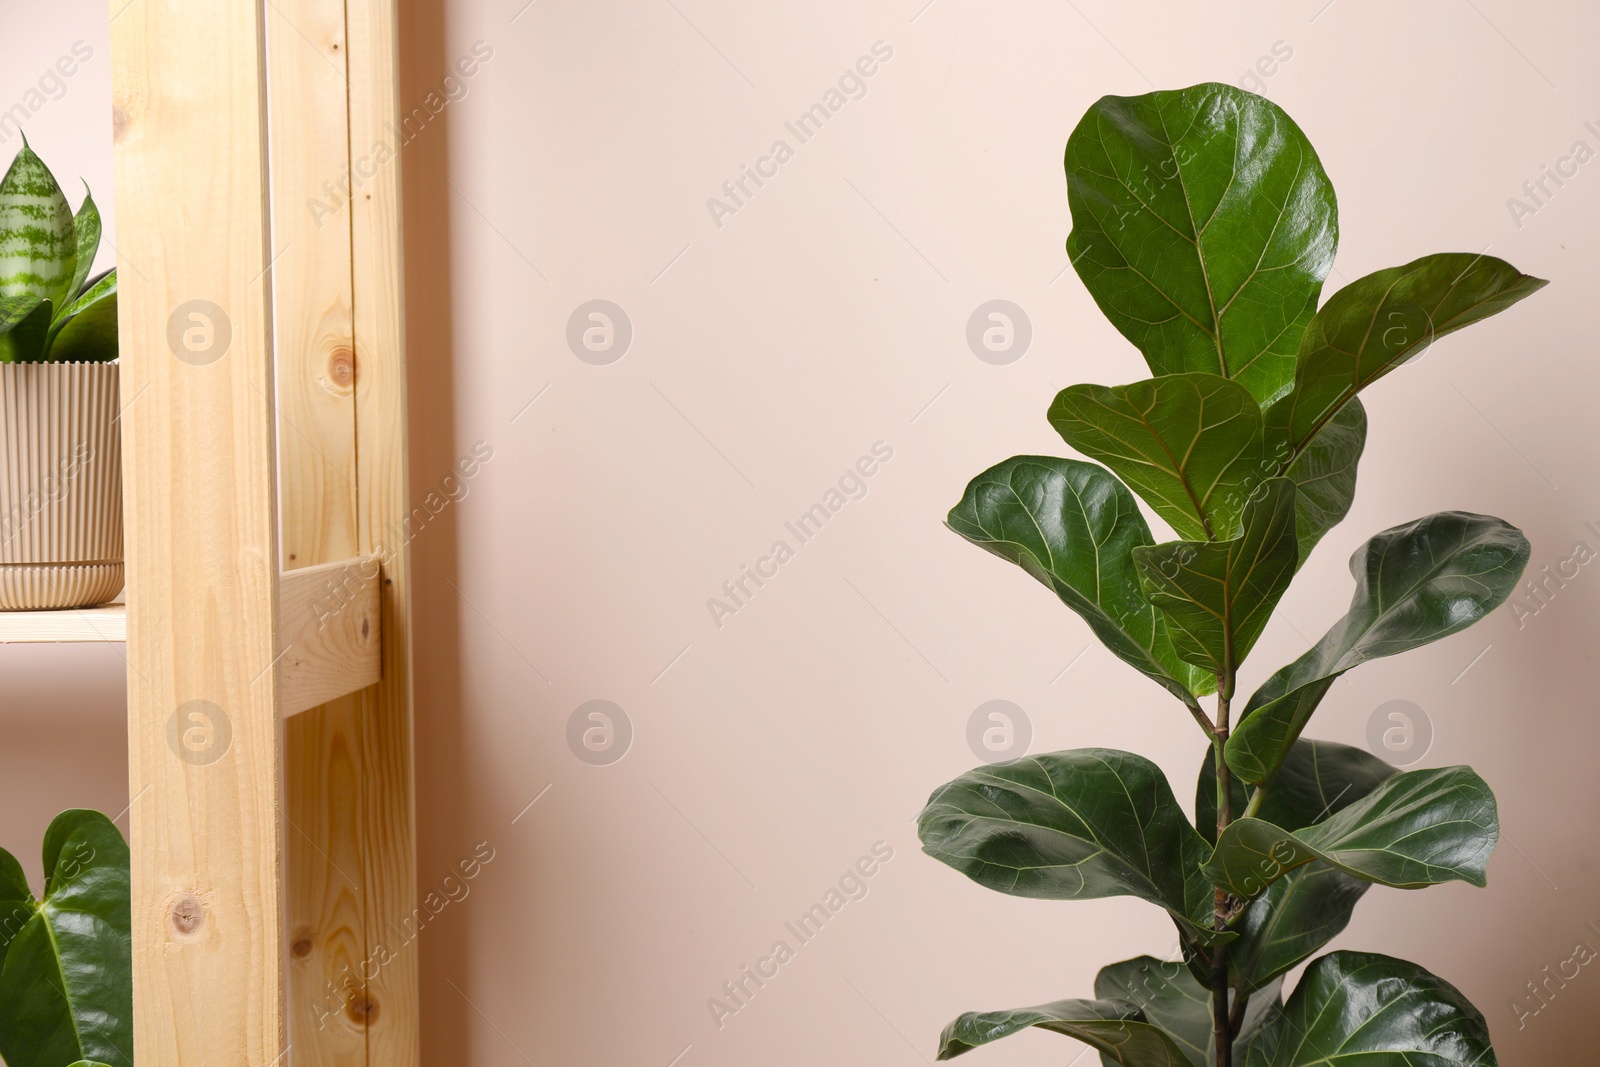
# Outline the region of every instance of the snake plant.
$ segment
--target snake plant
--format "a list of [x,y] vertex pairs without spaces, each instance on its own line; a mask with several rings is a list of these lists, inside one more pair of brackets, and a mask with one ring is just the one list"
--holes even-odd
[[117,358],[116,269],[88,277],[101,239],[101,218],[86,185],[83,202],[75,216],[53,175],[25,141],[0,184],[0,362],[104,362]]
[[[1366,951],[1318,952],[1344,928],[1370,885],[1415,889],[1455,880],[1480,887],[1500,829],[1490,788],[1467,766],[1402,771],[1364,750],[1305,737],[1306,726],[1335,681],[1349,669],[1453,635],[1486,616],[1512,593],[1530,555],[1523,533],[1499,518],[1452,510],[1378,532],[1349,561],[1355,587],[1347,613],[1299,658],[1268,675],[1239,707],[1241,668],[1278,602],[1319,539],[1350,510],[1368,422],[1357,394],[1446,334],[1508,308],[1546,284],[1489,255],[1442,252],[1358,278],[1318,305],[1339,235],[1334,189],[1304,132],[1270,101],[1227,85],[1206,84],[1095,103],[1070,135],[1065,152],[1071,263],[1103,313],[1142,354],[1153,377],[1118,386],[1074,385],[1056,395],[1046,418],[1082,459],[1019,455],[978,475],[947,519],[954,531],[1046,584],[1115,655],[1158,685],[1204,737],[1192,823],[1160,768],[1139,754],[1099,748],[1041,754],[975,769],[936,789],[918,821],[925,851],[986,887],[1015,896],[1059,900],[1131,895],[1162,908],[1175,925],[1182,959],[1135,958],[1104,967],[1090,997],[960,1016],[943,1032],[942,1060],[1033,1026],[1079,1039],[1123,1067],[1310,1067],[1329,1063],[1494,1067],[1485,1017],[1447,982],[1413,963]],[[1158,544],[1138,501],[1178,536]],[[1285,975],[1310,959],[1291,991]]]

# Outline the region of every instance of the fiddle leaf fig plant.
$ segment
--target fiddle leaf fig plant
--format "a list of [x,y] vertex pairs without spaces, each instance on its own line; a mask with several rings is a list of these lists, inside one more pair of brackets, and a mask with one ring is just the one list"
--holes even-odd
[[104,362],[117,359],[116,269],[88,277],[101,239],[101,219],[88,187],[78,213],[74,215],[53,175],[25,141],[0,184],[0,362]]
[[[1485,254],[1439,253],[1357,279],[1318,304],[1339,236],[1334,190],[1308,138],[1270,101],[1221,83],[1097,101],[1070,135],[1065,154],[1072,265],[1104,314],[1142,352],[1152,377],[1120,386],[1074,385],[1057,394],[1046,417],[1082,459],[1017,456],[976,476],[947,518],[951,529],[1045,583],[1115,655],[1159,685],[1200,726],[1205,742],[1191,823],[1159,767],[1134,753],[1099,748],[1057,752],[977,768],[935,790],[917,823],[924,851],[986,887],[1015,896],[1059,900],[1131,895],[1162,908],[1176,926],[1182,960],[1139,958],[1104,967],[1089,998],[959,1016],[943,1033],[938,1058],[949,1059],[1028,1027],[1076,1037],[1122,1067],[1308,1067],[1333,1063],[1492,1067],[1496,1063],[1483,1015],[1448,983],[1410,962],[1365,952],[1316,953],[1342,931],[1370,885],[1415,889],[1455,880],[1481,887],[1499,829],[1490,787],[1466,766],[1403,771],[1364,751],[1303,736],[1312,714],[1344,671],[1450,636],[1488,615],[1513,592],[1530,555],[1526,538],[1502,519],[1449,510],[1376,533],[1349,561],[1356,588],[1348,612],[1315,645],[1239,699],[1244,663],[1298,570],[1324,534],[1350,512],[1368,421],[1357,395],[1446,334],[1506,309],[1547,284]],[[1137,500],[1178,535],[1158,544]],[[1286,972],[1311,960],[1292,990],[1283,989]]]
[[133,1063],[133,1016],[129,850],[118,829],[104,814],[87,809],[70,809],[55,817],[43,841],[44,890],[35,899],[18,861],[0,848],[0,1056],[9,1067],[100,1067]]

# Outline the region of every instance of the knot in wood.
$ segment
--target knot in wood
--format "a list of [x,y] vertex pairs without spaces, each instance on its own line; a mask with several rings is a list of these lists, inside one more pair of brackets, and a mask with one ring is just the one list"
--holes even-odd
[[376,1019],[379,1009],[377,1003],[369,997],[363,994],[357,993],[347,1001],[346,1011],[350,1020],[358,1026],[364,1027],[368,1026]]
[[174,902],[169,916],[173,927],[177,933],[186,937],[194,935],[204,923],[205,913],[203,904],[193,895],[187,895]]
[[356,364],[354,351],[349,346],[339,345],[331,351],[328,364],[328,380],[336,388],[342,390],[350,388],[354,383],[356,375]]

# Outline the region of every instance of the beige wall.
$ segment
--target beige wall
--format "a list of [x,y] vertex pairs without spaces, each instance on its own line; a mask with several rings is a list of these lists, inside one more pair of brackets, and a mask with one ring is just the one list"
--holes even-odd
[[[1534,213],[1514,220],[1506,201],[1581,140],[1600,151],[1600,83],[1590,50],[1600,18],[1588,5],[1297,3],[1141,4],[740,4],[709,0],[589,3],[457,0],[406,5],[405,99],[420,106],[478,41],[493,51],[405,150],[415,486],[420,498],[481,441],[494,456],[417,537],[420,876],[426,892],[485,841],[496,857],[421,936],[429,1063],[719,1066],[915,1062],[954,1013],[1086,994],[1101,963],[1172,946],[1170,924],[1136,901],[1047,904],[992,895],[917,852],[912,820],[930,790],[968,767],[967,718],[985,700],[1013,700],[1031,717],[1035,751],[1106,744],[1152,755],[1187,798],[1202,748],[1188,717],[1112,657],[1048,593],[940,527],[969,476],[1013,453],[1065,451],[1042,417],[1055,388],[1143,377],[1143,362],[1103,320],[1066,264],[1061,145],[1096,96],[1242,77],[1260,58],[1292,51],[1261,84],[1307,129],[1339,191],[1344,234],[1333,284],[1431,251],[1488,249],[1553,284],[1514,312],[1449,340],[1371,392],[1372,429],[1355,511],[1312,557],[1250,662],[1249,684],[1303,650],[1344,608],[1349,552],[1377,529],[1454,506],[1502,515],[1529,532],[1536,569],[1600,544],[1593,295],[1599,282],[1600,164],[1585,166]],[[1412,957],[1455,982],[1488,1013],[1504,1063],[1574,1063],[1600,998],[1600,972],[1588,967],[1521,1029],[1509,1002],[1600,922],[1593,813],[1600,804],[1592,635],[1600,614],[1600,576],[1585,566],[1531,618],[1504,610],[1463,636],[1352,672],[1334,690],[1312,733],[1359,745],[1380,705],[1412,701],[1436,735],[1424,765],[1471,762],[1499,793],[1504,834],[1487,890],[1373,891],[1338,945]],[[28,854],[54,809],[125,804],[118,656],[112,650],[0,650],[6,688],[0,841]],[[8,17],[0,55],[0,105],[14,99],[80,37],[97,50],[66,96],[32,119],[29,135],[64,179],[80,172],[109,195],[104,15]],[[1010,366],[980,362],[963,337],[973,308],[996,297],[1020,304],[1033,323],[1032,347]],[[635,733],[626,759],[594,767],[568,748],[568,717],[596,698],[620,705]],[[595,298],[625,308],[633,339],[619,362],[592,366],[567,348],[568,317]],[[894,850],[855,899],[803,947],[784,929],[880,840]],[[785,529],[879,441],[894,453],[812,541],[800,546]],[[783,129],[880,40],[894,53],[808,144]],[[796,956],[719,1030],[705,1002],[781,938]],[[782,538],[798,550],[737,613],[714,622],[705,602]],[[720,227],[705,203],[781,137],[796,153]],[[988,1064],[1061,1064],[1076,1048],[1039,1033],[979,1053]]]

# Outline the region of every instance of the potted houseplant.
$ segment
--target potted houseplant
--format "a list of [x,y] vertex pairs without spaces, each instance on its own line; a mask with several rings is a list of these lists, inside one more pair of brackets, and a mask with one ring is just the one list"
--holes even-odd
[[[948,517],[953,530],[1047,584],[1111,651],[1175,699],[1175,722],[1196,722],[1202,739],[1192,823],[1160,768],[1143,756],[1107,748],[1046,753],[974,769],[934,791],[918,822],[925,851],[986,887],[1016,896],[1060,900],[1132,895],[1163,908],[1175,925],[1180,959],[1131,958],[1100,970],[1091,997],[958,1016],[944,1032],[938,1057],[945,1060],[1032,1026],[1075,1037],[1123,1067],[1305,1067],[1334,1064],[1494,1067],[1485,1017],[1445,980],[1416,964],[1367,951],[1318,952],[1343,929],[1370,885],[1415,889],[1456,880],[1480,887],[1500,829],[1490,787],[1468,767],[1400,770],[1364,750],[1305,737],[1307,721],[1344,671],[1461,632],[1507,600],[1530,557],[1522,532],[1499,518],[1449,510],[1377,532],[1350,559],[1355,589],[1348,611],[1301,657],[1266,676],[1246,699],[1241,667],[1283,593],[1320,538],[1349,512],[1368,424],[1357,393],[1414,357],[1438,337],[1508,308],[1546,284],[1489,255],[1436,253],[1353,281],[1317,307],[1338,237],[1333,188],[1303,131],[1270,101],[1230,86],[1210,84],[1096,102],[1071,135],[1065,153],[1072,264],[1105,315],[1142,353],[1153,377],[1122,386],[1074,385],[1058,393],[1046,416],[1071,447],[1090,460],[1019,455],[977,476]],[[1157,544],[1137,499],[1174,529],[1178,539]],[[1285,975],[1310,960],[1291,990]]]
[[115,269],[89,276],[101,236],[100,216],[88,190],[75,216],[50,171],[25,142],[0,184],[0,610],[71,608],[102,604],[123,588],[121,475]]

